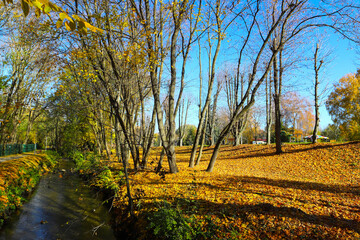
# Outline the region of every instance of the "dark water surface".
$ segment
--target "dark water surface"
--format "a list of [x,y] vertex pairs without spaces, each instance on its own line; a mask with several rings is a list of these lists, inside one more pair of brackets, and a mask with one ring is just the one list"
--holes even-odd
[[111,239],[116,239],[109,224],[110,220],[110,215],[107,208],[102,205],[102,199],[93,191],[77,176],[71,173],[70,169],[71,163],[65,160],[61,163],[60,168],[65,170],[43,176],[37,188],[29,200],[18,213],[13,215],[11,221],[3,226],[0,232],[0,239],[29,240],[37,239],[55,240],[59,239],[64,240],[68,239],[72,240]]

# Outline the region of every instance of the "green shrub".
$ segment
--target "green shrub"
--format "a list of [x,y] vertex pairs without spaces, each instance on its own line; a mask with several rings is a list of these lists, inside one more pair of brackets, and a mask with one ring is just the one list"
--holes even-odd
[[192,239],[195,235],[195,230],[189,225],[192,221],[191,219],[184,217],[180,209],[172,207],[170,203],[164,201],[159,209],[149,215],[148,219],[150,222],[149,228],[152,229],[153,233],[158,239],[181,240]]
[[85,156],[85,160],[90,161],[90,162],[93,166],[95,163],[95,165],[99,163],[100,159],[100,158],[101,157],[96,154],[92,152],[86,152],[84,158]]
[[290,140],[292,135],[288,132],[283,130],[283,132],[282,130],[280,134],[281,136],[281,142],[290,142]]
[[48,150],[44,153],[46,153],[46,158],[50,163],[52,168],[59,160],[60,158],[61,160],[61,156],[55,151],[52,151]]
[[97,175],[95,185],[101,188],[108,189],[109,189],[115,192],[115,193],[119,190],[119,186],[123,176],[123,174],[120,170],[117,174],[115,174],[107,167],[104,167],[102,171]]
[[85,159],[84,156],[81,151],[77,150],[75,150],[71,151],[68,155],[69,159],[71,159],[75,164],[77,169],[81,168],[82,165]]

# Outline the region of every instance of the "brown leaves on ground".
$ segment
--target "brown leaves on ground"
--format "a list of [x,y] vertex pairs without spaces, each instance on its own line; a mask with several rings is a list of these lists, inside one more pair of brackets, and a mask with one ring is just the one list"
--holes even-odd
[[[210,173],[205,171],[212,152],[212,147],[205,148],[201,163],[193,169],[188,168],[188,162],[190,155],[190,147],[183,147],[177,148],[177,160],[180,173],[176,174],[167,174],[164,179],[152,171],[137,172],[131,176],[132,191],[135,199],[136,213],[141,219],[141,214],[155,209],[157,202],[166,200],[180,207],[184,212],[197,218],[199,224],[203,224],[203,229],[214,232],[214,238],[225,239],[237,238],[252,239],[287,239],[291,238],[324,239],[360,239],[360,143],[352,143],[338,144],[322,143],[313,145],[309,144],[295,145],[289,144],[283,146],[284,154],[276,155],[274,146],[250,145],[243,145],[236,147],[223,146],[219,155],[214,172]],[[156,167],[156,161],[159,157],[159,147],[152,152],[150,159],[154,163],[151,167]],[[126,205],[126,198],[116,200],[114,205],[120,207]],[[211,219],[211,225],[205,219]]]

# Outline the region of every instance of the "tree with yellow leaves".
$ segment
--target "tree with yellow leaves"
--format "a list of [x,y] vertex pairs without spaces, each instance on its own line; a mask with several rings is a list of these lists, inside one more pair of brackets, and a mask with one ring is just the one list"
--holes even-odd
[[356,74],[349,74],[340,79],[339,83],[334,85],[334,89],[329,96],[326,102],[326,107],[332,117],[334,122],[340,125],[341,133],[346,139],[351,140],[360,140],[360,70],[358,70]]

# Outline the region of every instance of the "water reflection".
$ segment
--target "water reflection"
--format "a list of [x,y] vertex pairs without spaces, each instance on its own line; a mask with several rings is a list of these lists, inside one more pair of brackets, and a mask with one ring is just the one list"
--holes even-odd
[[13,217],[11,222],[3,226],[3,228],[0,233],[0,239],[80,239],[84,239],[88,240],[93,239],[116,239],[109,224],[110,216],[107,210],[102,204],[101,198],[97,196],[88,186],[84,185],[83,181],[69,171],[69,162],[63,161],[61,168],[68,169],[64,172],[60,172],[46,175],[41,180],[36,190],[28,203],[25,204],[20,212]]

